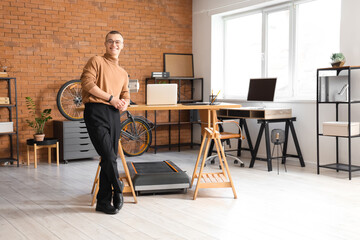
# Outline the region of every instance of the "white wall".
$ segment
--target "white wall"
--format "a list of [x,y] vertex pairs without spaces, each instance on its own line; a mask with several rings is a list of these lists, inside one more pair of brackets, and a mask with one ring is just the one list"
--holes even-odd
[[[244,8],[249,9],[270,4],[282,2],[286,2],[286,0],[220,0],[193,0],[193,43],[194,65],[196,77],[204,77],[204,96],[208,96],[211,88],[211,82],[217,80],[211,76],[211,50],[219,46],[211,46],[211,19],[212,15],[230,11],[237,11]],[[274,103],[267,104],[268,107],[288,107],[293,109],[293,116],[297,117],[295,124],[297,135],[305,162],[312,163],[316,163],[316,103],[313,101],[304,102]],[[347,60],[346,65],[356,66],[360,65],[360,31],[358,27],[360,24],[360,15],[357,13],[360,8],[360,0],[342,0],[341,41],[340,51],[345,55]],[[334,162],[335,148],[334,138],[321,137],[320,141],[321,153],[321,163],[330,163]],[[322,119],[331,120],[335,120],[335,107],[331,105],[322,105],[321,109],[322,113]],[[360,158],[358,161],[355,157],[360,155],[360,139],[353,139],[352,150],[352,159],[354,164],[360,164]],[[259,127],[254,119],[248,121],[253,144],[255,144],[257,133]],[[359,105],[352,106],[352,121],[360,121]],[[347,160],[346,154],[347,144],[341,141],[340,145],[342,158]],[[360,84],[352,84],[352,92],[359,92]],[[296,153],[293,145],[290,141],[289,148],[290,153]],[[265,152],[263,142],[259,154],[264,156]],[[346,116],[346,112],[341,111],[340,118]],[[272,128],[282,126],[273,124]],[[318,66],[319,68],[328,66]],[[316,84],[316,78],[313,83]],[[295,158],[294,161],[299,161]]]

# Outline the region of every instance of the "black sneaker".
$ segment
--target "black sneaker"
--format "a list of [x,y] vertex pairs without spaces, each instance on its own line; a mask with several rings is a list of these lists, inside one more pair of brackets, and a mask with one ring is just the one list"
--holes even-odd
[[123,194],[121,193],[114,193],[113,198],[113,204],[115,208],[119,211],[123,206],[124,202]]
[[116,214],[120,211],[118,209],[113,206],[109,204],[97,204],[96,207],[96,211],[98,211],[108,214]]

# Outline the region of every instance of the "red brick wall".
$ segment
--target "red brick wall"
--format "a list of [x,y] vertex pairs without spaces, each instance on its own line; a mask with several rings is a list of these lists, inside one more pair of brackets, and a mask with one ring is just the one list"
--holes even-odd
[[[65,120],[56,107],[56,95],[62,84],[73,79],[79,79],[84,65],[91,56],[104,54],[104,37],[109,30],[116,30],[121,31],[124,37],[125,45],[120,57],[120,63],[129,72],[131,79],[140,79],[140,93],[132,93],[132,100],[138,103],[144,103],[144,88],[145,78],[150,76],[151,71],[163,71],[163,53],[192,53],[192,0],[95,0],[91,1],[81,0],[2,0],[0,4],[0,65],[7,65],[10,76],[17,78],[19,113],[19,133],[21,161],[26,161],[26,139],[31,138],[34,131],[27,126],[25,119],[29,116],[25,104],[25,96],[31,96],[41,109],[51,108],[53,120]],[[0,135],[0,157],[8,155],[8,137]],[[52,121],[45,126],[48,138],[52,136]],[[7,109],[0,109],[1,120],[7,113]],[[167,137],[164,133],[159,143],[167,143]],[[46,162],[46,150],[41,157]],[[188,130],[185,135],[191,136]]]

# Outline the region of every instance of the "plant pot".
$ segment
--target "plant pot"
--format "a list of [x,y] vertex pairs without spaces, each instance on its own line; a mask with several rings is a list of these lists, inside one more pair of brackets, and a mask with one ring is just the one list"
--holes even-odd
[[45,137],[45,134],[34,134],[34,140],[37,141],[43,141]]
[[332,67],[342,67],[345,63],[345,61],[340,61],[342,62],[337,62],[331,63]]

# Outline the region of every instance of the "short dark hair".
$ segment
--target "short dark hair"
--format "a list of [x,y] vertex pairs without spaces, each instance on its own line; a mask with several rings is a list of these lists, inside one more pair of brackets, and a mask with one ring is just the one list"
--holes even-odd
[[107,40],[107,36],[111,34],[118,34],[123,38],[122,34],[118,31],[111,31],[109,32],[108,32],[105,38],[105,40]]

